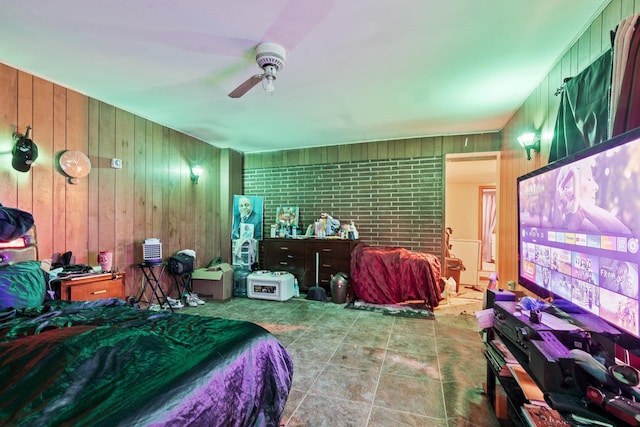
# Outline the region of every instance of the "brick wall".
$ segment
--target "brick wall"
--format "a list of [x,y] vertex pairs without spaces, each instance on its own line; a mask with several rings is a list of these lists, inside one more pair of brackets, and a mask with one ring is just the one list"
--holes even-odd
[[353,221],[359,231],[361,240],[371,245],[398,246],[412,250],[432,253],[441,257],[443,245],[444,191],[443,160],[441,156],[434,157],[382,160],[353,161],[344,163],[244,169],[244,194],[265,197],[264,214],[265,235],[269,233],[269,225],[275,222],[276,208],[280,206],[298,206],[300,210],[299,220],[304,227],[314,222],[325,211],[343,223]]

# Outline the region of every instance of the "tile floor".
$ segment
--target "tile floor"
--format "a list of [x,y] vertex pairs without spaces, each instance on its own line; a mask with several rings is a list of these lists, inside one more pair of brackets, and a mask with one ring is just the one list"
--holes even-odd
[[278,337],[293,357],[295,368],[292,387],[282,421],[286,427],[303,426],[361,426],[365,427],[390,426],[499,426],[483,392],[486,368],[475,312],[481,308],[482,293],[461,286],[459,295],[448,302],[444,301],[435,311],[435,320],[386,316],[379,313],[344,308],[345,304],[324,303],[297,298],[284,302],[234,298],[227,302],[208,301],[206,305],[195,308],[184,307],[183,312],[252,321],[261,325]]

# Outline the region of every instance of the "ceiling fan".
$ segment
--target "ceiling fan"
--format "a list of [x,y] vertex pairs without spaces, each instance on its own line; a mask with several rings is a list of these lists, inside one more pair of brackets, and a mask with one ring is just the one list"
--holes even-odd
[[232,98],[238,98],[242,96],[261,81],[264,90],[269,93],[274,92],[274,84],[277,72],[283,68],[286,56],[286,52],[283,47],[275,43],[262,43],[256,46],[256,62],[262,69],[264,73],[254,75],[250,77],[233,90],[228,96]]

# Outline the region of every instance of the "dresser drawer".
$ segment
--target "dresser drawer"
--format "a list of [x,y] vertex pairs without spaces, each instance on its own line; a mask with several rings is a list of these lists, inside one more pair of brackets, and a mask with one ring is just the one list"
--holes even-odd
[[305,262],[303,258],[273,258],[266,256],[267,260],[265,262],[265,269],[272,271],[284,271],[289,272],[297,276],[299,273],[300,275],[304,274]]
[[64,280],[61,284],[61,298],[65,300],[74,301],[84,301],[101,299],[106,298],[125,298],[124,279],[124,274],[118,274],[113,276],[109,275],[105,277],[104,276],[93,278],[85,278],[73,280]]
[[264,239],[264,261],[263,265],[265,269],[272,271],[285,271],[293,274],[301,283],[305,274],[305,244],[302,240],[284,239]]
[[278,252],[272,252],[270,251],[265,253],[265,266],[274,265],[292,265],[302,263],[304,263],[304,257],[291,254],[284,253]]
[[331,258],[320,256],[318,274],[318,281],[320,286],[327,287],[329,286],[332,276],[340,272],[347,274],[347,277],[350,273],[350,258]]
[[278,254],[282,258],[290,257],[291,258],[305,258],[305,246],[304,241],[292,239],[271,239],[265,241],[264,245],[266,254]]
[[343,272],[349,275],[350,267],[350,258],[333,258],[323,257],[321,254],[319,262],[319,270],[321,273],[325,271],[329,271],[333,273],[339,272]]
[[[332,274],[340,272],[350,275],[350,254],[352,249],[359,241],[335,239],[285,239],[273,238],[263,240],[263,247],[265,252],[262,265],[265,269],[273,271],[286,271],[295,275],[298,280],[301,291],[305,291],[316,284],[316,275],[320,286],[328,288]],[[319,261],[316,272],[316,253]]]
[[316,252],[320,254],[320,257],[343,258],[350,258],[350,253],[352,248],[349,241],[333,240],[329,240],[325,242],[314,242],[307,245],[307,256],[314,256]]

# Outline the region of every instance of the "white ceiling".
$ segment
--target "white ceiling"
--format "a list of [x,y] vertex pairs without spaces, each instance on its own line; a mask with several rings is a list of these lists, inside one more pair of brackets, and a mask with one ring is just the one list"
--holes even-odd
[[[201,139],[216,146],[248,152],[436,135],[500,130],[564,52],[610,0],[252,0],[23,0],[2,2],[0,6],[0,61]],[[286,47],[288,57],[271,96],[257,86],[241,98],[233,99],[226,95],[248,77],[259,72],[252,51],[259,42],[276,42]]]

